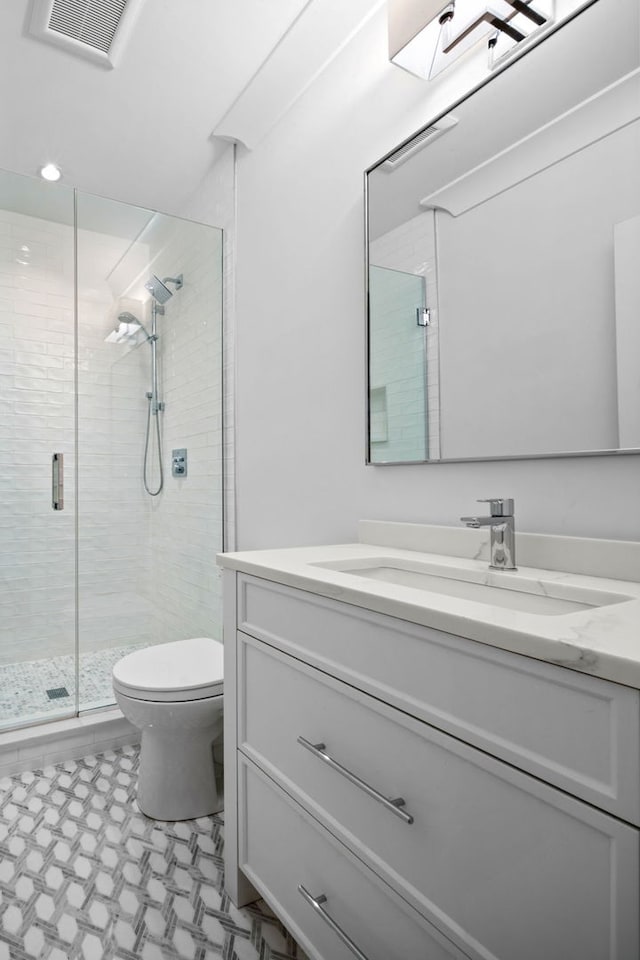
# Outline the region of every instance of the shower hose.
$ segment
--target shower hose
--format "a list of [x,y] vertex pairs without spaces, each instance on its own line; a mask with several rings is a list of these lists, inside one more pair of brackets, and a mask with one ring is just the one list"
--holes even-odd
[[144,456],[143,475],[144,488],[149,495],[153,497],[158,495],[163,489],[163,478],[162,455],[159,416],[159,412],[154,413],[156,428],[156,434],[158,458],[159,476],[158,486],[155,490],[151,488],[147,479],[148,459],[151,429],[152,405],[152,397],[148,396],[148,411],[146,433]]

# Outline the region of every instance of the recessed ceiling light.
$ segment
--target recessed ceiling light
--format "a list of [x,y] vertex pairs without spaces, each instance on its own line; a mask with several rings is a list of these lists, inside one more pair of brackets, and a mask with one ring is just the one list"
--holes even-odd
[[39,169],[40,175],[43,179],[54,182],[59,180],[62,175],[60,168],[56,165],[52,163],[48,163]]

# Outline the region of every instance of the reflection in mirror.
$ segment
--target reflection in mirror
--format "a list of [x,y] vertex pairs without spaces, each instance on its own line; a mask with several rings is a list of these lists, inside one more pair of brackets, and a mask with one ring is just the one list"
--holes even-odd
[[377,459],[400,461],[428,458],[428,379],[426,342],[423,323],[426,303],[424,277],[372,264],[369,277],[371,351],[370,358],[370,441]]
[[613,0],[601,0],[374,168],[368,173],[370,461],[375,463],[637,451],[640,446],[640,75],[638,68],[638,4],[631,0],[616,4],[616,17],[610,17]]

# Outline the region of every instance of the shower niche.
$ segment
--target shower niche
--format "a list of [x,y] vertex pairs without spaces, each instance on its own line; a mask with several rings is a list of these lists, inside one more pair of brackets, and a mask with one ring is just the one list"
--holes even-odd
[[[60,718],[114,703],[110,674],[114,662],[132,649],[191,636],[221,637],[220,592],[214,557],[222,545],[222,232],[216,228],[78,192],[64,186],[0,172],[0,400],[3,410],[0,521],[3,537],[0,564],[6,613],[0,624],[0,730]],[[187,447],[190,453],[189,476],[179,483],[172,478],[171,451]],[[64,493],[61,508],[54,509],[54,478]]]

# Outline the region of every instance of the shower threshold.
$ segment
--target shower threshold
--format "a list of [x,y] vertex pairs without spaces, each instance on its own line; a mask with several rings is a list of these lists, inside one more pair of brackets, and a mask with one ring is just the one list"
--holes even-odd
[[111,706],[63,719],[44,719],[39,724],[0,732],[0,793],[10,782],[3,779],[25,771],[35,771],[57,764],[75,760],[139,742],[141,733],[123,717],[118,707]]

